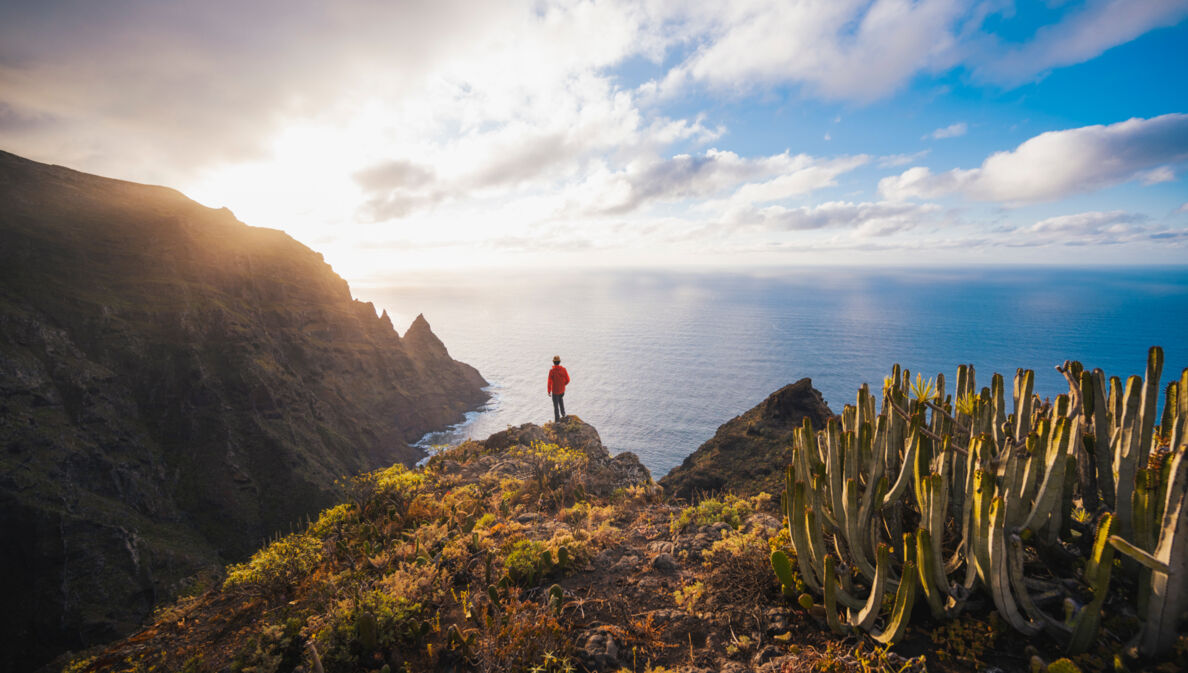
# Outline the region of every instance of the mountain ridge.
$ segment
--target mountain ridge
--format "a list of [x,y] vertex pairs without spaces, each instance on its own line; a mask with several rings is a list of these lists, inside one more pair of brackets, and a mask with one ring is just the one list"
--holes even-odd
[[[0,660],[11,667],[49,658],[58,651],[116,637],[136,626],[155,602],[176,592],[185,577],[247,554],[264,539],[335,500],[340,478],[396,462],[413,464],[424,452],[410,444],[427,432],[449,426],[486,400],[485,382],[474,368],[453,360],[422,315],[402,338],[373,304],[353,299],[348,284],[315,252],[279,230],[249,227],[226,209],[206,208],[173,189],[96,176],[0,152],[0,437],[0,520],[12,541],[0,555],[4,604],[30,606],[0,615]],[[30,659],[12,659],[31,649]]]

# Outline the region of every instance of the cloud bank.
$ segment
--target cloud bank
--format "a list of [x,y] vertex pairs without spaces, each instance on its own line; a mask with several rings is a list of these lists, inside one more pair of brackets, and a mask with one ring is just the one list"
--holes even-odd
[[879,180],[879,193],[888,199],[899,200],[914,198],[931,199],[956,194],[975,201],[987,201],[1015,205],[1057,200],[1075,194],[1098,190],[1134,180],[1149,184],[1174,179],[1174,166],[1188,160],[1188,114],[1169,114],[1149,119],[1133,119],[1109,125],[1096,125],[1061,131],[1046,132],[1027,140],[1012,151],[994,153],[977,168],[951,170],[935,174],[925,167],[913,167],[898,175]]
[[[961,240],[948,228],[979,228],[931,201],[948,198],[1015,207],[1054,201],[1128,182],[1173,190],[1188,153],[1184,113],[1038,134],[1011,150],[948,164],[974,167],[935,171],[921,162],[946,158],[972,142],[919,143],[965,136],[976,123],[979,137],[992,137],[995,122],[959,113],[928,119],[902,139],[868,138],[856,145],[854,128],[841,120],[930,84],[941,97],[946,87],[986,82],[991,93],[1042,80],[1049,71],[1096,58],[1110,49],[1188,16],[1188,0],[1050,2],[1041,9],[1046,24],[1006,41],[996,30],[1013,19],[1011,4],[995,0],[827,0],[684,3],[625,0],[513,0],[498,3],[265,0],[254,3],[122,0],[0,4],[0,146],[20,154],[124,178],[175,185],[214,205],[228,205],[252,224],[282,227],[308,242],[355,240],[362,249],[385,239],[430,252],[465,246],[493,249],[605,249],[648,241],[712,248],[728,235],[756,249],[790,236],[805,244],[817,234],[903,246],[930,231],[936,241],[993,239],[983,230]],[[1108,227],[1131,227],[1132,240],[1171,233],[1094,203],[1075,216],[981,220],[1013,230],[1017,240],[1122,236]],[[755,100],[775,109],[766,129],[751,130],[745,107]],[[816,106],[820,124],[794,113]]]

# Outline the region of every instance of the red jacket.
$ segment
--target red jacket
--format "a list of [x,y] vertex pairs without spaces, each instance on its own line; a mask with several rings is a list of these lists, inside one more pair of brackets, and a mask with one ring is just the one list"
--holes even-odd
[[548,377],[548,393],[553,394],[560,395],[564,394],[566,385],[570,382],[570,378],[565,368],[558,364],[553,366],[549,372]]

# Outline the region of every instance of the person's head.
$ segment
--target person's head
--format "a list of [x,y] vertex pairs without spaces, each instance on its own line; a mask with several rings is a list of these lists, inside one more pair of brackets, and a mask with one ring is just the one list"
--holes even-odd
[[562,359],[558,356],[554,356],[553,360],[553,364],[555,365],[559,365]]

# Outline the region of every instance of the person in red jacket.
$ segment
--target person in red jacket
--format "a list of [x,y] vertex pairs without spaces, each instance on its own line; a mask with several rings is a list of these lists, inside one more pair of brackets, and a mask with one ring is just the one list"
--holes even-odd
[[561,360],[559,356],[555,356],[553,359],[554,366],[549,370],[548,377],[547,390],[552,399],[554,408],[555,421],[559,421],[566,416],[563,399],[566,386],[571,380],[565,368],[560,365]]

